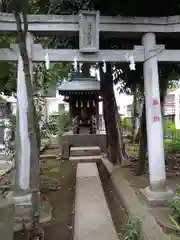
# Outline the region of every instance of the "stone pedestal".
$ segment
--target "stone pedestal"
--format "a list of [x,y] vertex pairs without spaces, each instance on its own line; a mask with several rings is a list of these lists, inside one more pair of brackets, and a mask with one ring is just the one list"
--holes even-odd
[[[32,197],[30,193],[23,194],[23,192],[15,195],[11,192],[12,193],[9,193],[7,197],[7,201],[13,202],[14,206],[14,213],[12,217],[13,223],[12,229],[15,231],[19,231],[23,229],[23,224],[21,223],[24,223],[27,229],[31,228],[32,226],[32,201],[31,197]],[[50,221],[52,217],[52,208],[49,202],[45,201],[41,201],[40,204],[39,208],[40,216],[40,223],[46,223]]]
[[154,188],[154,190],[149,186],[148,185],[145,189],[141,189],[141,192],[147,200],[150,205],[154,205],[156,206],[161,205],[165,205],[167,204],[169,200],[171,200],[174,194],[174,193],[171,188],[166,187],[162,188],[163,189],[159,188],[155,190]]
[[13,205],[12,201],[8,201],[2,198],[0,198],[0,239],[5,240],[13,240],[13,225],[14,207],[14,203]]
[[161,201],[168,200],[173,195],[172,191],[167,188],[166,185],[165,161],[164,156],[164,147],[163,143],[164,141],[162,124],[162,120],[161,109],[159,88],[158,69],[157,57],[156,48],[156,41],[155,34],[151,33],[148,33],[143,36],[142,42],[144,47],[144,51],[145,59],[143,68],[144,72],[145,97],[146,109],[146,118],[147,132],[148,152],[149,172],[150,182],[150,186],[143,190],[142,191],[149,201]]
[[14,192],[10,192],[7,196],[7,200],[13,202],[15,207],[14,216],[14,220],[15,224],[20,223],[22,223],[22,221],[27,222],[25,221],[30,221],[31,217],[32,206],[31,195],[32,194],[26,193],[27,194],[23,193],[24,192],[15,195],[15,194],[12,193]]

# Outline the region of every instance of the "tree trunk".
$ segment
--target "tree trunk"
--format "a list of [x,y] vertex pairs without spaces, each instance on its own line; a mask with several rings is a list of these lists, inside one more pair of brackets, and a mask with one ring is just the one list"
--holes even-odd
[[137,166],[136,171],[136,175],[138,175],[138,176],[142,174],[143,174],[143,173],[145,169],[146,156],[147,148],[147,139],[146,122],[146,109],[145,102],[144,102],[140,125],[140,143],[139,154]]
[[82,73],[86,76],[88,76],[86,77],[90,76],[90,72],[91,64],[89,63],[83,63],[81,69]]
[[133,97],[133,110],[132,108],[133,112],[133,120],[132,129],[133,143],[134,141],[134,136],[135,138],[134,134],[135,136],[136,122],[137,108],[137,90],[135,85],[135,89],[133,89],[134,96]]
[[108,130],[109,132],[108,126],[108,122],[106,112],[106,105],[105,107],[106,102],[104,100],[103,103],[103,114],[105,127],[106,133],[106,146],[108,149],[109,143],[109,138],[108,140],[109,135]]
[[111,68],[111,64],[107,62],[107,72],[104,74],[102,70],[102,66],[100,66],[100,75],[101,93],[103,101],[103,108],[104,112],[106,129],[107,133],[107,140],[108,144],[109,158],[111,162],[116,163],[121,161],[120,156],[120,145],[118,133],[117,118],[117,109],[116,102],[114,94],[113,85],[112,73]]
[[139,120],[140,122],[140,103],[138,97],[138,90],[136,85],[135,88],[133,92],[134,92],[133,107],[133,119],[132,134],[133,138],[132,140],[134,144],[137,142],[139,129],[140,125]]
[[[18,35],[20,53],[23,61],[23,65],[25,77],[26,88],[27,92],[28,106],[27,118],[28,118],[28,131],[30,143],[30,163],[31,167],[30,178],[30,186],[32,193],[32,211],[33,227],[36,228],[39,223],[39,167],[38,150],[37,145],[36,130],[36,118],[35,120],[36,113],[35,111],[34,100],[32,82],[29,63],[29,59],[26,44],[26,40],[28,28],[28,24],[25,6],[23,6],[21,10],[21,11],[19,9],[15,10],[15,16],[17,25]],[[23,20],[24,24],[23,29],[22,28],[21,17],[20,18],[21,14],[22,11]]]

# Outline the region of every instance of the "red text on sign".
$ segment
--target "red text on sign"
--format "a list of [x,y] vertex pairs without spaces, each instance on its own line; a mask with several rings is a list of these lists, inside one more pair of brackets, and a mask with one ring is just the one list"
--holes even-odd
[[159,116],[154,116],[153,118],[153,122],[157,122],[161,120],[160,119]]
[[154,101],[153,99],[153,104],[154,106],[158,105],[158,100],[156,98]]

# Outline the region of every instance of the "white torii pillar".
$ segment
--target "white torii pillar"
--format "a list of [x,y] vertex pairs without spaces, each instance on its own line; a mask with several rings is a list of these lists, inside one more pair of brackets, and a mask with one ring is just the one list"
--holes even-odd
[[144,51],[145,59],[143,68],[144,72],[145,97],[146,109],[146,116],[147,134],[148,152],[149,174],[150,186],[142,190],[142,191],[149,201],[163,201],[172,198],[173,194],[172,190],[168,189],[166,186],[165,158],[164,155],[164,138],[163,134],[162,121],[160,99],[159,87],[158,70],[158,65],[156,53],[156,38],[154,33],[147,33],[143,36],[142,43],[144,47]]
[[[19,52],[18,62],[17,77],[17,109],[16,120],[17,118],[16,127],[16,151],[17,157],[16,155],[15,172],[15,186],[14,191],[12,195],[14,202],[17,206],[20,205],[27,205],[31,206],[32,204],[31,198],[30,183],[30,168],[31,170],[30,161],[30,141],[28,133],[28,102],[26,85],[25,80],[25,76],[22,58]],[[31,75],[33,74],[32,69],[31,50],[33,42],[33,37],[29,32],[27,35],[27,52],[28,50],[30,69]]]

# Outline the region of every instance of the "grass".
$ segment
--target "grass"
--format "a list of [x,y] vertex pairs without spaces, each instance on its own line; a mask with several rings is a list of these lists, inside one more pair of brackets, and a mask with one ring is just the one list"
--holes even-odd
[[[175,153],[179,151],[180,153],[180,143],[175,142],[171,140],[166,139],[165,141],[164,139],[164,146],[165,152],[166,154],[171,153]],[[138,157],[139,149],[139,144],[133,144],[130,143],[126,144],[126,150],[128,154],[129,155],[133,157],[134,155],[134,157]]]
[[133,218],[129,218],[129,219],[125,227],[125,236],[124,240],[139,240],[140,235],[140,231],[141,219],[137,218],[139,217],[135,217]]

